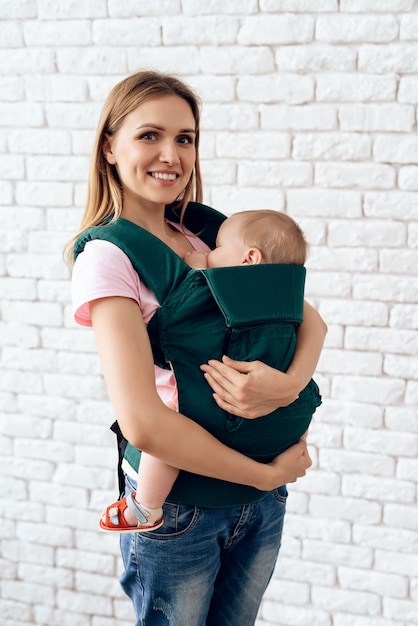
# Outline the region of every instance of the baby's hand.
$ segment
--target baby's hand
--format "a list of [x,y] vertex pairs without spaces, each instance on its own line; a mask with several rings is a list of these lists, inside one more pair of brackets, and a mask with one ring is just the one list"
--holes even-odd
[[208,253],[198,252],[196,251],[186,252],[183,259],[191,268],[196,269],[205,269],[208,267],[208,263],[207,259],[208,257]]

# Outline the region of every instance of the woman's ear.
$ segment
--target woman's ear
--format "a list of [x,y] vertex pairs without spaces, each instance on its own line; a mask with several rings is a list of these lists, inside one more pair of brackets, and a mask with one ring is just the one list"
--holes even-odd
[[104,156],[108,162],[110,164],[115,165],[116,163],[116,159],[114,154],[112,150],[111,141],[109,135],[105,135],[103,143],[102,150]]
[[252,247],[248,249],[245,255],[244,263],[249,264],[259,264],[263,263],[263,257],[261,251],[257,248]]

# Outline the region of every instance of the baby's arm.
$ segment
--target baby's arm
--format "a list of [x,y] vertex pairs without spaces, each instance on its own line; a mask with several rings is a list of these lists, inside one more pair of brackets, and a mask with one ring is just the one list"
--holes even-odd
[[184,255],[183,259],[191,268],[196,269],[206,269],[208,266],[208,253],[193,251],[192,252],[188,252]]

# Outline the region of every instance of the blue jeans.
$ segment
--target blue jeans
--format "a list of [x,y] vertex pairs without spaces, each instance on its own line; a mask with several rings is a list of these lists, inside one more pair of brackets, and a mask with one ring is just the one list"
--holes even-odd
[[[280,547],[287,494],[286,486],[268,493],[261,501],[247,505],[213,509],[180,504],[164,503],[164,525],[154,532],[121,534],[121,549],[125,570],[120,580],[123,590],[132,599],[137,617],[136,626],[253,626],[263,594],[271,577]],[[127,479],[127,491],[136,489]]]

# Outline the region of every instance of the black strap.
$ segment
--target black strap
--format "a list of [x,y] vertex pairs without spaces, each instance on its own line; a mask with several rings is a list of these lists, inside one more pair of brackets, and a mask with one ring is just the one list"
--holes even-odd
[[125,488],[125,477],[124,473],[122,469],[122,463],[127,443],[128,443],[124,437],[120,429],[119,425],[117,421],[116,421],[111,425],[110,430],[115,433],[117,438],[118,458],[118,465],[117,469],[118,475],[119,499],[120,499],[124,496]]

